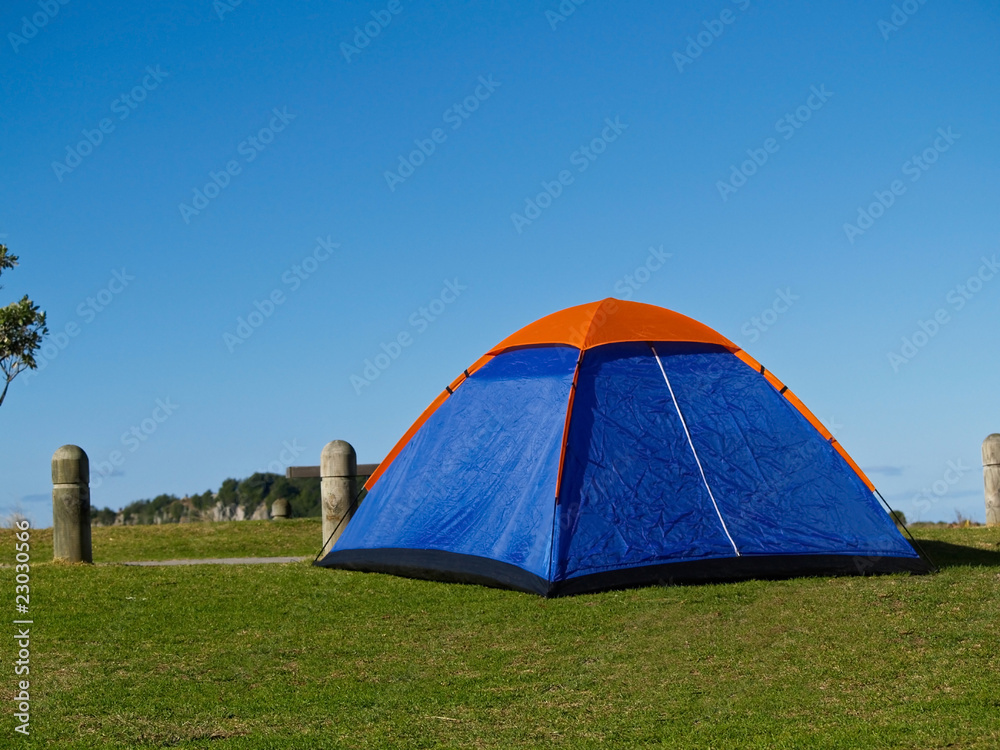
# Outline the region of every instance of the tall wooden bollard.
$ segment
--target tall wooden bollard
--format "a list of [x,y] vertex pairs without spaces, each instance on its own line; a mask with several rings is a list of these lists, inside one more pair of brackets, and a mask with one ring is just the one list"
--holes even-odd
[[982,448],[984,471],[986,518],[986,526],[1000,526],[1000,434],[995,433],[987,437],[984,442]]
[[322,512],[323,555],[329,550],[343,532],[348,523],[353,512],[352,504],[356,496],[357,466],[355,449],[344,440],[335,440],[324,446],[321,455],[321,494]]
[[86,453],[76,445],[65,445],[58,449],[52,457],[53,505],[53,559],[58,560],[92,563],[89,475],[89,460]]

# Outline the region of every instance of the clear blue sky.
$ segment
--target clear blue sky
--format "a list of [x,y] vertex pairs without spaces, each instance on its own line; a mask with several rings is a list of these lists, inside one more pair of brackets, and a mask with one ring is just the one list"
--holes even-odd
[[[17,380],[0,412],[0,513],[22,508],[38,523],[51,523],[49,460],[62,443],[82,445],[95,468],[118,450],[121,464],[93,490],[93,505],[116,507],[161,493],[190,494],[283,462],[314,465],[327,440],[348,439],[363,462],[379,460],[442,387],[498,340],[538,317],[564,307],[622,293],[693,316],[740,343],[790,385],[831,428],[893,503],[913,519],[952,520],[956,511],[983,520],[980,441],[1000,427],[1000,276],[966,284],[1000,253],[1000,6],[986,0],[815,4],[719,0],[679,4],[587,2],[538,2],[456,3],[366,2],[85,4],[13,0],[0,12],[1,234],[22,265],[3,277],[2,305],[28,292],[48,313],[51,334],[44,370]],[[411,341],[368,386],[351,383],[401,332]],[[653,247],[669,256],[654,273],[643,270]],[[526,208],[546,185],[558,196]]]

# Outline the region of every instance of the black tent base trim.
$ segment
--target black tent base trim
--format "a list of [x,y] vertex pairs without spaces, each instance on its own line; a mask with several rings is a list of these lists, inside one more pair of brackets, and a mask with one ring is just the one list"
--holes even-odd
[[912,557],[886,557],[866,555],[763,555],[708,559],[643,566],[590,574],[556,582],[550,582],[517,566],[478,556],[432,550],[384,548],[335,551],[313,564],[318,566],[360,571],[386,573],[412,578],[477,584],[553,597],[653,585],[669,585],[735,581],[753,578],[766,579],[784,579],[798,577],[893,574],[898,573],[927,574],[931,569],[923,559]]
[[382,548],[335,551],[313,564],[319,566],[367,572],[387,573],[410,578],[477,584],[538,594],[547,596],[551,585],[543,578],[514,565],[479,556],[433,550]]
[[730,582],[749,579],[771,579],[776,580],[801,577],[892,574],[899,573],[925,574],[931,571],[924,559],[908,557],[883,557],[864,555],[745,555],[740,557],[708,559],[648,566],[591,574],[554,583],[550,597],[649,585],[670,585]]

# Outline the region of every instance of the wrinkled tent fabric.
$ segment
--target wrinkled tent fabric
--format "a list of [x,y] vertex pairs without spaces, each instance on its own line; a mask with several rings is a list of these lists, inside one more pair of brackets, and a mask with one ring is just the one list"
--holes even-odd
[[550,314],[505,339],[452,383],[411,427],[366,485],[369,493],[330,552],[317,565],[506,587],[551,596],[662,582],[688,582],[763,577],[928,571],[927,567],[876,500],[869,480],[826,430],[780,381],[720,334],[684,316],[653,306],[610,299]]

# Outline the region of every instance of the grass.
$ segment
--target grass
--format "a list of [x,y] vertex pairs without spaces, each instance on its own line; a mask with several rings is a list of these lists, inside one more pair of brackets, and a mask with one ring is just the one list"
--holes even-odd
[[[315,556],[322,544],[321,518],[304,518],[281,521],[205,522],[177,524],[97,527],[91,528],[94,563],[153,560],[237,557]],[[50,561],[53,553],[52,528],[31,530],[32,558],[36,561]],[[13,532],[9,529],[0,529],[0,561],[9,563],[13,546]]]
[[[514,592],[314,568],[308,564],[155,568],[42,564],[32,566],[32,745],[65,748],[383,748],[640,747],[701,748],[993,748],[1000,745],[1000,652],[996,613],[1000,584],[1000,529],[927,529],[916,532],[943,569],[938,575],[793,580],[630,590],[551,600]],[[200,536],[189,542],[170,527],[114,529],[116,544],[133,558],[310,553],[319,538],[318,524],[244,524],[248,529],[199,530],[196,524],[175,527]],[[6,668],[0,698],[10,706],[14,678]],[[0,538],[0,560],[8,562],[14,550],[9,535]],[[241,534],[252,549],[232,549]],[[103,553],[95,533],[95,558]]]

